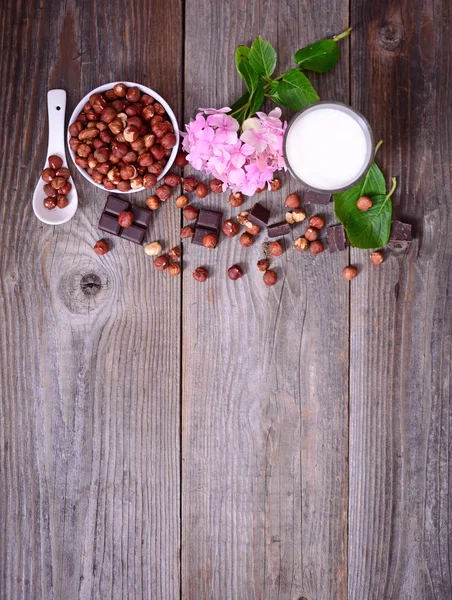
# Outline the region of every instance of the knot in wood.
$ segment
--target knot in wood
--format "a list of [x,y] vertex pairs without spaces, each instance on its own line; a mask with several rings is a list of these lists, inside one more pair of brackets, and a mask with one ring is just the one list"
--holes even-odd
[[402,46],[404,39],[404,30],[402,24],[394,21],[390,21],[383,24],[380,28],[378,34],[378,42],[380,47],[384,50],[389,52],[393,52],[397,50]]
[[88,296],[94,296],[98,294],[101,290],[102,286],[101,280],[99,276],[95,274],[88,274],[83,276],[80,282],[80,286],[83,293]]

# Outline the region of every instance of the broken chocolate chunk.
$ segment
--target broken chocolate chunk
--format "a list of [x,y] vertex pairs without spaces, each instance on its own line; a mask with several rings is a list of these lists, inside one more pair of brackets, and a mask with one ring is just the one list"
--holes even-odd
[[255,203],[248,213],[248,220],[262,228],[267,227],[270,215],[270,211],[260,203]]
[[328,248],[330,252],[337,252],[345,250],[347,241],[345,231],[341,224],[337,224],[327,228],[327,238]]
[[412,242],[412,228],[411,224],[404,223],[396,220],[393,220],[391,224],[391,230],[389,240],[391,242]]
[[289,234],[291,231],[291,227],[289,223],[285,222],[281,222],[276,224],[268,226],[267,229],[268,236],[271,238],[277,237]]
[[309,204],[328,205],[331,199],[331,194],[328,194],[311,190],[306,190],[304,197],[304,202]]

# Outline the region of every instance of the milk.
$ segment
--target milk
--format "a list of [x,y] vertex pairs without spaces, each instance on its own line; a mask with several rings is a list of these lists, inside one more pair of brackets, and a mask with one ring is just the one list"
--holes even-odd
[[309,187],[324,191],[330,191],[351,186],[362,176],[369,165],[373,150],[372,136],[363,118],[346,106],[329,103],[320,103],[313,106],[300,114],[291,124],[286,134],[285,147],[286,162],[294,174]]

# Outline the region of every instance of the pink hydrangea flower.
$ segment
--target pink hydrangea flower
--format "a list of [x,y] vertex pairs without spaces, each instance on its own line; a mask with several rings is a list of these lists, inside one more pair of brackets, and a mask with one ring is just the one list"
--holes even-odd
[[262,188],[269,184],[276,170],[286,168],[282,152],[283,138],[287,123],[281,121],[281,110],[277,107],[267,115],[261,111],[244,122],[241,135],[239,123],[228,114],[232,109],[225,107],[220,109],[209,108],[201,109],[194,119],[186,125],[186,132],[182,133],[183,139],[183,148],[187,153],[187,160],[197,170],[204,171],[222,181],[224,191],[229,187],[234,192],[241,192],[247,195],[253,195],[257,188]]

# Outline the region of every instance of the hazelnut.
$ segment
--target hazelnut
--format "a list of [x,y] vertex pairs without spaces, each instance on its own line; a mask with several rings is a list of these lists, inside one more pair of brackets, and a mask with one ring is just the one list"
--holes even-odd
[[95,243],[95,244],[93,248],[94,252],[99,255],[104,255],[109,252],[110,249],[108,243],[104,240],[100,240]]
[[[103,182],[102,182],[105,189],[109,190],[110,191],[115,189],[115,184],[110,181],[107,177],[104,177]],[[127,182],[123,182],[121,183],[125,183]]]
[[309,227],[304,234],[306,239],[309,241],[313,241],[317,240],[318,236],[319,235],[318,230],[313,227]]
[[215,248],[215,247],[217,243],[217,239],[215,235],[211,233],[207,234],[203,238],[202,242],[204,247],[209,248]]
[[208,276],[208,272],[206,268],[203,267],[199,267],[194,270],[193,274],[192,274],[194,279],[199,282],[205,282]]
[[111,168],[111,166],[109,162],[107,161],[108,162],[100,163],[96,166],[98,172],[104,175],[108,175],[107,174]]
[[113,108],[119,113],[123,111],[126,107],[128,105],[128,101],[121,99],[118,98],[111,103],[112,108]]
[[195,190],[196,195],[200,198],[204,198],[207,196],[208,192],[207,186],[203,183],[199,183],[196,187]]
[[243,196],[241,192],[236,192],[238,193],[232,193],[229,197],[229,201],[230,205],[234,207],[238,207],[242,205],[244,201]]
[[192,221],[196,219],[198,215],[198,210],[191,205],[188,205],[183,208],[183,214],[184,218],[188,221]]
[[258,225],[249,221],[247,221],[246,220],[245,225],[247,232],[254,236],[254,235],[258,235],[260,233],[260,229]]
[[281,187],[281,183],[279,179],[277,178],[273,178],[270,182],[270,188],[272,192],[278,191]]
[[63,195],[67,195],[70,191],[72,188],[72,184],[69,182],[65,181],[64,185],[62,187],[58,188],[58,193]]
[[98,163],[99,162],[95,159],[94,155],[91,154],[88,158],[88,164],[89,168],[94,169],[97,167]]
[[122,142],[115,142],[115,143],[112,147],[112,155],[117,157],[121,159],[126,155],[129,150],[129,149],[127,144]]
[[267,271],[269,267],[270,263],[269,259],[268,259],[264,258],[266,259],[261,259],[257,261],[257,267],[259,271]]
[[76,151],[79,157],[87,158],[91,153],[91,148],[88,144],[84,143],[80,143]]
[[166,133],[161,140],[161,144],[163,148],[167,149],[171,149],[172,148],[176,145],[177,139],[175,134],[173,133]]
[[156,163],[154,163],[148,167],[148,172],[158,177],[162,173],[163,169],[163,168],[160,164]]
[[[164,151],[163,147],[159,144],[154,144],[150,149],[150,151],[152,155],[155,160],[160,160],[162,159],[164,155]],[[144,141],[143,139],[143,143],[144,145]]]
[[56,155],[52,155],[48,157],[48,162],[51,169],[57,170],[62,167],[63,163],[63,162],[62,158]]
[[121,227],[126,228],[130,227],[133,223],[133,214],[129,211],[121,211],[118,216],[118,222]]
[[116,94],[115,94],[113,89],[109,89],[104,92],[104,95],[107,101],[110,102],[115,100],[116,98]]
[[165,110],[163,106],[160,103],[156,102],[155,101],[154,106],[156,115],[163,115],[165,114]]
[[50,183],[55,176],[56,174],[55,170],[48,168],[47,168],[42,171],[41,176],[44,182],[45,181],[46,183]]
[[70,172],[68,168],[66,168],[62,167],[56,171],[56,176],[62,177],[67,180],[70,176]]
[[79,156],[76,156],[75,159],[75,163],[80,167],[85,169],[88,168],[88,162],[87,158],[83,158]]
[[90,96],[89,101],[94,111],[98,114],[100,114],[107,103],[100,93],[95,93]]
[[125,110],[125,114],[129,117],[138,116],[136,115],[141,115],[143,108],[142,104],[138,102],[134,102],[136,103],[132,103],[123,110]]
[[125,95],[127,100],[131,102],[136,102],[140,99],[141,93],[138,87],[134,86],[130,88],[129,88],[126,93]]
[[155,116],[151,118],[150,123],[150,127],[152,128],[155,124],[163,122],[163,117],[160,115],[156,114]]
[[159,139],[164,137],[167,132],[167,123],[163,121],[156,123],[152,126],[152,133]]
[[132,125],[125,127],[123,134],[126,142],[132,142],[136,140],[139,136],[138,131],[138,129]]
[[356,205],[358,209],[362,211],[366,211],[370,209],[373,205],[373,201],[367,196],[361,196],[357,201]]
[[99,138],[101,137],[98,137],[93,140],[92,141],[92,145],[94,149],[97,149],[101,147],[105,147],[105,143]]
[[308,240],[304,237],[300,237],[296,239],[294,243],[294,247],[297,251],[304,252],[308,250],[309,246],[310,245]]
[[180,168],[181,168],[185,167],[188,163],[188,161],[186,159],[186,155],[184,152],[180,152],[176,155],[175,164]]
[[157,196],[161,201],[165,201],[169,199],[171,197],[172,193],[172,192],[171,188],[167,185],[161,185],[156,189],[155,193]]
[[223,223],[222,230],[225,235],[231,238],[238,234],[240,228],[239,224],[230,219],[228,219]]
[[99,163],[104,163],[108,161],[110,157],[110,153],[108,149],[105,147],[101,147],[97,149],[96,149],[93,156],[97,161]]
[[242,277],[243,275],[242,269],[239,265],[235,264],[230,267],[229,268],[227,272],[229,279],[234,280],[236,280]]
[[157,182],[157,179],[155,175],[148,173],[143,176],[143,186],[147,189],[149,189],[154,188]]
[[69,141],[69,145],[72,151],[75,152],[76,152],[78,147],[81,143],[78,139],[79,138],[71,137]]
[[107,174],[108,179],[113,183],[116,185],[121,181],[121,178],[118,167],[113,167]]
[[309,218],[309,225],[314,228],[319,230],[323,228],[325,224],[325,221],[323,217],[316,215]]
[[248,221],[248,212],[246,211],[241,211],[237,216],[237,221],[238,221],[240,225],[246,225],[246,224]]
[[143,153],[139,155],[137,161],[138,165],[142,167],[146,167],[150,166],[153,162],[153,158],[149,152],[143,152]]
[[181,256],[181,252],[179,247],[175,247],[171,249],[170,249],[168,253],[169,257],[173,260],[177,260]]
[[144,106],[142,113],[142,117],[145,121],[149,121],[154,115],[155,114],[155,110],[151,103],[150,105]]
[[115,119],[117,114],[113,107],[105,107],[100,115],[100,119],[103,123],[108,124]]
[[85,112],[86,118],[87,116],[88,121],[96,121],[98,120],[98,116],[94,110],[86,110]]
[[276,284],[277,280],[277,275],[276,271],[269,269],[264,273],[263,280],[266,286],[272,286]]
[[223,192],[223,183],[221,180],[217,179],[213,179],[210,183],[210,188],[213,193],[218,194]]
[[84,124],[87,122],[87,118],[85,113],[84,112],[80,112],[76,119],[77,122],[82,122],[80,123]]
[[140,99],[140,103],[144,105],[142,106],[147,106],[154,103],[154,99],[148,94],[142,94],[141,98]]
[[93,180],[95,183],[102,184],[103,182],[104,175],[97,170],[98,169],[93,169],[93,172],[91,176]]
[[114,139],[114,134],[108,129],[105,130],[100,132],[99,137],[99,139],[103,142],[107,144],[110,144]]
[[115,135],[119,134],[123,129],[123,123],[120,119],[116,117],[115,119],[108,124],[108,126],[111,132]]
[[302,209],[296,208],[298,209],[294,209],[291,214],[292,214],[293,221],[297,223],[300,222],[304,221],[306,218],[306,214]]
[[117,189],[122,192],[126,192],[130,190],[131,189],[131,185],[129,180],[121,180],[117,185]]
[[124,163],[129,164],[136,162],[138,156],[136,152],[132,150],[130,150],[124,155],[122,159]]
[[296,193],[292,193],[287,196],[285,203],[286,207],[293,209],[298,208],[300,207],[301,201],[299,197]]
[[189,238],[193,236],[194,235],[194,231],[192,227],[190,226],[184,226],[181,230],[180,237],[183,239]]
[[78,136],[78,139],[81,141],[91,140],[98,136],[100,132],[97,129],[93,128],[87,128],[83,130],[82,130]]
[[[140,130],[143,125],[142,119],[140,117],[136,116],[131,116],[133,117],[128,117],[126,121],[128,127],[129,126],[133,126]],[[147,128],[145,126],[145,128],[147,132]]]
[[79,133],[83,130],[83,125],[80,121],[76,121],[69,126],[69,132],[72,136],[77,137]]
[[121,83],[117,84],[116,84],[113,89],[114,94],[119,98],[125,97],[126,96],[127,88],[125,84]]
[[172,173],[170,173],[166,175],[163,182],[171,187],[176,187],[180,182],[180,176],[176,174]]
[[176,206],[181,209],[187,206],[189,202],[189,200],[187,196],[185,195],[181,195],[176,198]]
[[292,213],[293,212],[286,212],[285,218],[286,222],[290,224],[291,226],[294,222],[294,219]]
[[146,203],[147,207],[151,210],[156,210],[158,209],[160,205],[160,201],[158,197],[154,195],[151,196],[146,199]]
[[143,179],[140,175],[129,180],[130,182],[130,187],[135,190],[141,189],[143,186]]
[[188,177],[183,179],[182,187],[184,191],[189,192],[194,192],[198,184],[198,181],[193,177]]
[[176,276],[180,274],[181,270],[180,264],[178,263],[171,263],[168,268],[168,272],[170,276]]
[[107,130],[108,128],[107,124],[103,122],[96,122],[95,125],[97,129],[101,132]]
[[158,269],[156,270],[162,271],[166,270],[169,266],[169,260],[167,256],[163,255],[161,256],[160,256],[154,260],[154,266]]
[[249,233],[247,232],[243,232],[245,233],[242,233],[239,240],[242,247],[248,247],[252,245],[254,241],[254,237]]
[[47,197],[45,198],[44,199],[43,204],[46,209],[50,210],[54,209],[57,205],[57,201],[55,197]]
[[381,264],[384,260],[384,257],[383,252],[379,251],[375,251],[370,254],[370,260],[373,264],[377,266]]
[[323,243],[319,240],[314,240],[309,246],[310,252],[314,255],[321,253],[324,251]]
[[145,149],[146,148],[145,145],[144,140],[142,137],[138,137],[135,141],[130,143],[130,146],[134,151],[139,152]]
[[358,273],[358,269],[354,266],[345,266],[342,272],[343,277],[348,280],[354,279],[357,275]]
[[162,250],[162,248],[161,244],[157,241],[156,241],[146,245],[144,250],[147,256],[156,256],[160,254]]
[[126,165],[120,169],[120,175],[123,180],[128,180],[133,178],[136,177],[137,173],[136,168],[132,165]]
[[280,242],[276,241],[270,243],[269,247],[269,251],[272,256],[278,256],[282,255],[284,250],[283,247]]
[[143,136],[143,140],[146,148],[148,149],[152,147],[155,143],[156,137],[154,134],[146,134]]

